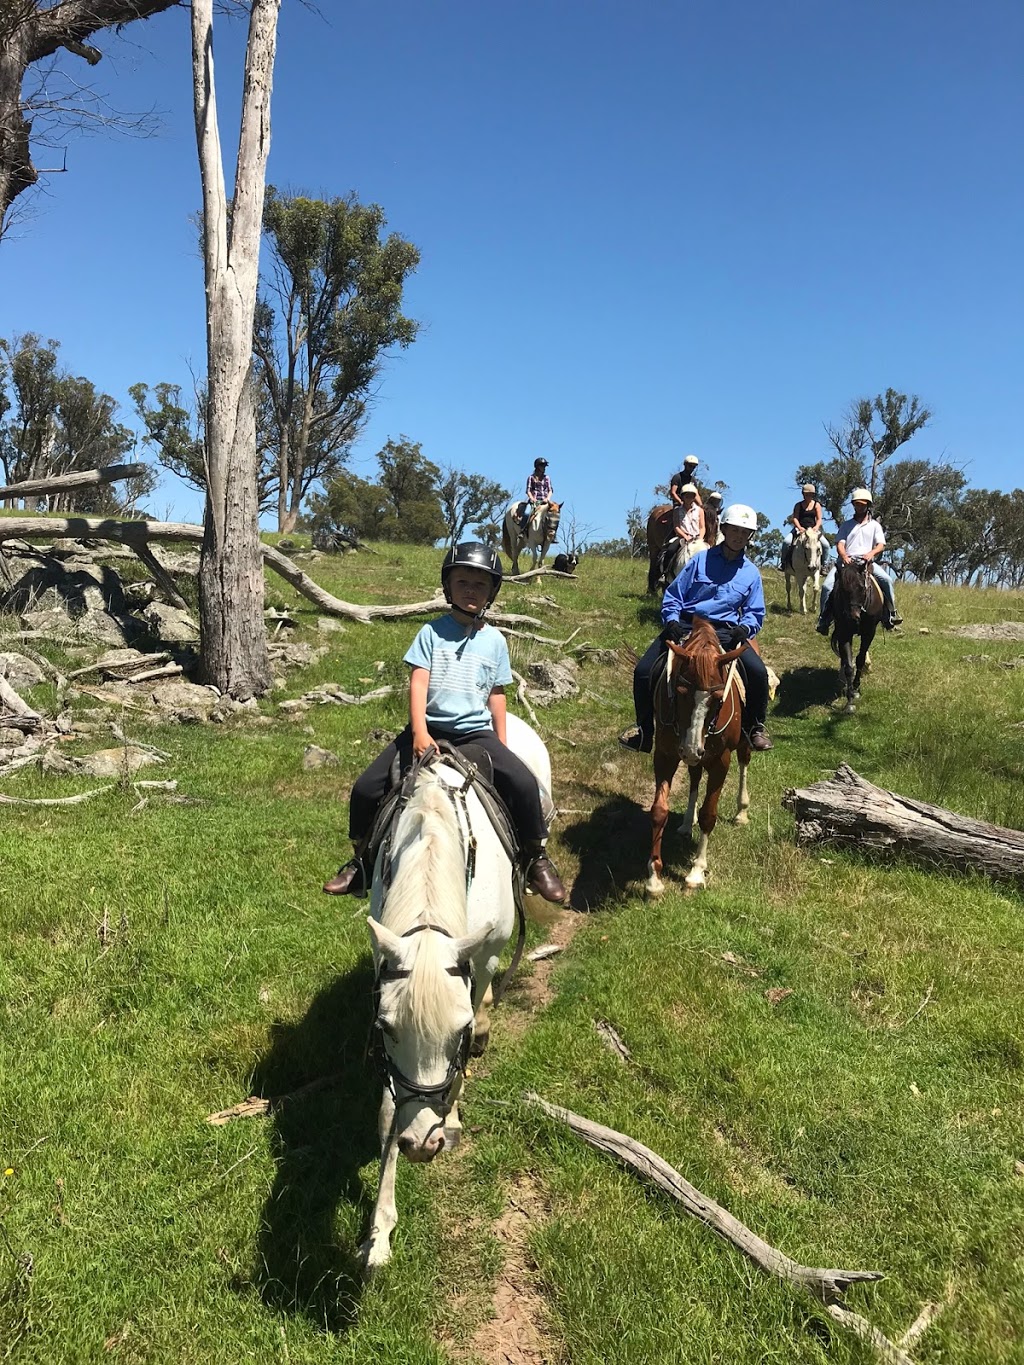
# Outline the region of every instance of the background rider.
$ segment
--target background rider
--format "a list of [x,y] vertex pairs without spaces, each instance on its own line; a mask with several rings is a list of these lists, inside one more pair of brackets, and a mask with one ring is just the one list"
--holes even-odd
[[549,462],[543,458],[539,458],[534,461],[534,468],[532,474],[528,476],[526,483],[526,502],[524,506],[521,531],[524,537],[528,534],[530,520],[537,506],[542,503],[547,503],[553,501],[553,486],[546,472]]
[[[661,614],[664,628],[637,663],[632,680],[637,725],[619,737],[623,747],[640,752],[650,752],[655,734],[651,676],[659,656],[667,651],[668,641],[678,643],[685,639],[695,614],[709,619],[724,649],[730,649],[756,636],[764,622],[766,608],[760,572],[745,555],[745,547],[757,529],[757,513],[747,505],[733,504],[721,516],[723,543],[695,554],[665,591]],[[774,747],[765,727],[769,693],[767,669],[755,649],[747,648],[738,656],[738,666],[744,680],[746,695],[742,725],[753,749],[764,752]]]
[[[877,561],[885,548],[885,539],[881,524],[871,515],[872,496],[868,488],[853,489],[850,499],[854,514],[852,518],[842,523],[839,528],[837,546],[838,559],[843,565],[857,559],[867,561],[883,595],[884,607],[881,621],[884,628],[890,630],[904,622],[897,610],[894,598],[894,586],[890,575]],[[831,619],[830,600],[835,581],[837,566],[833,565],[822,584],[819,620],[816,627],[819,634],[828,635]]]

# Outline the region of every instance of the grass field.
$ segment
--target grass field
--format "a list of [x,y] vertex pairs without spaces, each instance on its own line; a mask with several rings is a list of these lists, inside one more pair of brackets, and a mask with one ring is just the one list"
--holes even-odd
[[[552,845],[576,908],[530,937],[574,931],[561,958],[524,974],[496,1016],[490,1054],[471,1069],[462,1150],[424,1168],[401,1167],[394,1261],[364,1290],[355,1265],[375,1185],[375,1112],[380,1090],[363,1058],[371,994],[365,902],[322,897],[318,885],[347,853],[344,800],[351,780],[405,715],[402,695],[365,707],[319,706],[297,721],[141,730],[126,716],[128,732],[172,753],[166,772],[195,803],[143,807],[131,790],[68,809],[0,807],[0,1360],[31,1362],[449,1362],[841,1362],[877,1359],[811,1302],[753,1267],[674,1204],[519,1100],[527,1089],[637,1137],[777,1247],[807,1264],[880,1268],[884,1281],[851,1291],[848,1303],[896,1339],[928,1300],[950,1303],[912,1351],[920,1363],[996,1365],[1024,1360],[1024,936],[1021,893],[982,880],[833,852],[797,850],[780,795],[849,763],[871,782],[999,824],[1024,827],[1024,669],[1003,668],[1024,646],[948,636],[956,623],[1022,619],[1019,594],[903,587],[904,633],[879,639],[858,714],[834,712],[835,666],[811,619],[785,614],[783,582],[770,570],[764,650],[783,683],[768,723],[777,747],[752,764],[750,827],[721,823],[712,840],[710,889],[684,898],[685,842],[675,817],[665,843],[669,892],[659,904],[644,901],[650,762],[619,751],[614,738],[629,718],[629,664],[583,663],[579,697],[539,713],[563,813]],[[655,632],[641,563],[584,560],[578,580],[506,586],[500,604],[541,618],[544,634],[639,651]],[[418,623],[407,619],[323,635],[332,652],[261,707],[331,679],[353,693],[405,678],[400,658]],[[312,576],[346,601],[419,601],[431,594],[438,554],[384,546],[379,552],[317,562]],[[204,1118],[254,1093],[281,1097],[322,1076],[335,1082],[259,1118],[212,1128]],[[66,795],[90,782],[23,771],[3,783],[10,795]],[[315,609],[270,578],[269,597],[296,610],[302,639],[318,639]],[[601,1045],[593,1020],[609,1020],[634,1054],[625,1066]],[[304,772],[302,748],[312,741],[338,754],[340,766]],[[514,665],[558,651],[514,640]],[[777,986],[793,992],[773,1006],[764,993]]]

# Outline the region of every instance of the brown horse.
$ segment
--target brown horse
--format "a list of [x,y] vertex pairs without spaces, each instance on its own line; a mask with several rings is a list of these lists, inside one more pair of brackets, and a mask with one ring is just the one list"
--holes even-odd
[[656,593],[660,576],[660,556],[663,548],[672,533],[672,506],[664,504],[654,507],[648,517],[646,532],[649,562],[647,593],[651,595]]
[[754,648],[752,641],[725,653],[710,622],[695,616],[690,635],[683,645],[670,644],[665,674],[658,680],[655,695],[655,734],[653,754],[656,789],[651,811],[652,847],[646,890],[651,897],[664,894],[662,842],[668,816],[672,782],[681,760],[689,767],[690,789],[684,828],[692,834],[701,777],[707,772],[706,794],[698,815],[700,837],[695,858],[684,884],[691,891],[706,886],[708,842],[717,822],[718,803],[733,751],[737,752],[740,769],[736,824],[747,824],[749,801],[746,778],[752,750],[742,731],[742,693],[736,674],[735,661],[745,648]]
[[[877,629],[884,606],[882,592],[867,563],[859,558],[839,564],[831,601],[834,626],[831,645],[840,662],[841,686],[846,692],[845,714],[854,714],[860,695],[860,686],[863,674],[870,669],[869,651]],[[860,636],[858,655],[853,655],[853,636]]]

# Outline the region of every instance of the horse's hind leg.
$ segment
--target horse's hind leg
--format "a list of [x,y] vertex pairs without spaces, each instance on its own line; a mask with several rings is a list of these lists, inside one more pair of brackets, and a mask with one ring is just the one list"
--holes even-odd
[[787,597],[787,610],[791,612],[793,611],[791,596],[791,575],[787,569],[785,576]]
[[695,820],[700,783],[703,775],[703,768],[700,764],[689,767],[689,796],[683,824],[684,831],[688,837],[692,837]]
[[395,1199],[395,1179],[398,1149],[392,1133],[395,1117],[394,1099],[385,1090],[380,1108],[378,1125],[382,1151],[379,1186],[368,1235],[360,1248],[364,1273],[369,1276],[390,1259],[391,1253],[390,1238],[397,1221],[397,1211]]

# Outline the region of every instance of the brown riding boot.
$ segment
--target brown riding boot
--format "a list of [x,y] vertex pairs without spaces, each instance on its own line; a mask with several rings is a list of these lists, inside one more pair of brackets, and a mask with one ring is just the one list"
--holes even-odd
[[567,894],[556,868],[542,847],[527,851],[527,861],[525,877],[528,891],[538,894],[546,901],[556,904],[564,903]]
[[364,869],[361,861],[358,857],[354,857],[343,865],[333,877],[324,883],[322,889],[324,893],[331,895],[342,895],[347,894],[364,895],[366,891]]

